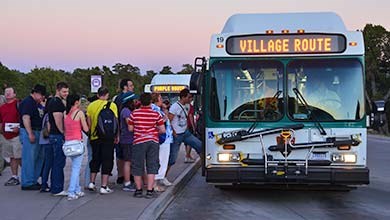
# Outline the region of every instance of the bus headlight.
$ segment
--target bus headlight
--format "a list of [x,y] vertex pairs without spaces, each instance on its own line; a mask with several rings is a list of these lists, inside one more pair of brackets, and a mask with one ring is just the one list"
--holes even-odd
[[237,151],[237,153],[218,153],[218,156],[217,157],[219,162],[236,162],[240,161],[240,155]]
[[345,154],[344,157],[344,162],[347,163],[356,163],[357,159],[357,156],[354,154]]
[[357,155],[355,154],[350,154],[352,153],[345,154],[336,153],[332,154],[332,158],[331,156],[333,162],[344,163],[356,163],[357,159]]

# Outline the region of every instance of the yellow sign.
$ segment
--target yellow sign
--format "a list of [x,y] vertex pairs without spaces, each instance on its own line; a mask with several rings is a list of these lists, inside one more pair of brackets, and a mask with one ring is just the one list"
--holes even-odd
[[306,35],[300,34],[298,35],[258,35],[244,36],[230,37],[227,41],[227,52],[230,54],[248,54],[252,55],[265,54],[299,54],[322,53],[339,53],[344,51],[346,46],[346,41],[344,36],[340,35],[314,34],[308,34]]
[[151,91],[153,92],[160,93],[180,93],[180,91],[186,88],[188,88],[188,86],[184,85],[154,85],[151,87]]

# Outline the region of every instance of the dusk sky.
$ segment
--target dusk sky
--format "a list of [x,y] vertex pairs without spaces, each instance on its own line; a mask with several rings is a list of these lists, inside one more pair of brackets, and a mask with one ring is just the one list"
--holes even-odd
[[366,23],[379,24],[390,30],[390,0],[325,0],[321,1],[313,0],[163,0],[159,1],[113,0],[0,0],[0,61],[9,68],[27,72],[36,66],[41,67],[49,67],[71,71],[75,68],[79,67],[83,68],[106,65],[110,67],[116,63],[131,64],[140,67],[142,74],[147,70],[160,71],[164,65],[170,65],[174,71],[180,71],[182,64],[188,63],[192,64],[195,56],[208,56],[210,36],[214,33],[219,33],[228,17],[237,13],[313,12],[318,11],[330,11],[335,12],[341,16],[349,30],[363,29]]

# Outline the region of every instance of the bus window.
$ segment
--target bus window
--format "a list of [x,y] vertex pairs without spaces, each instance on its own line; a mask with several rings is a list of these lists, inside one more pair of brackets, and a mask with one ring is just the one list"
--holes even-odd
[[236,61],[221,61],[214,63],[211,69],[211,74],[212,78],[211,83],[213,94],[211,101],[211,115],[214,120],[247,121],[273,121],[278,120],[282,117],[283,111],[282,98],[283,81],[282,79],[283,67],[282,63],[277,61]]
[[[360,120],[364,115],[364,97],[362,91],[363,83],[363,78],[362,66],[358,60],[350,59],[326,59],[321,60],[296,60],[289,63],[287,68],[288,76],[289,112],[290,117],[296,120],[309,120],[313,119],[313,114],[321,121],[348,120]],[[309,110],[299,100],[296,94],[293,92],[293,88],[297,88],[308,104]]]

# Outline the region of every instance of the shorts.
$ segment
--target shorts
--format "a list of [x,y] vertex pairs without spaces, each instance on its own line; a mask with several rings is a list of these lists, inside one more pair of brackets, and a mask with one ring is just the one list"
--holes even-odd
[[122,154],[123,156],[122,160],[127,161],[131,161],[132,151],[133,145],[131,144],[120,144],[120,146],[122,150]]
[[1,142],[3,146],[3,150],[2,148],[3,153],[3,157],[10,158],[20,159],[22,155],[22,145],[20,141],[19,136],[15,137],[11,139],[5,139],[1,134],[0,136]]
[[146,163],[146,168],[147,174],[158,174],[159,166],[160,168],[159,157],[159,144],[155,142],[151,141],[147,141],[149,142],[140,143],[135,145],[134,144],[132,148],[131,173],[135,176],[143,176],[144,174],[145,169],[145,165]]
[[119,145],[121,144],[114,144],[116,159],[117,160],[124,160],[123,155],[123,151],[121,146]]

